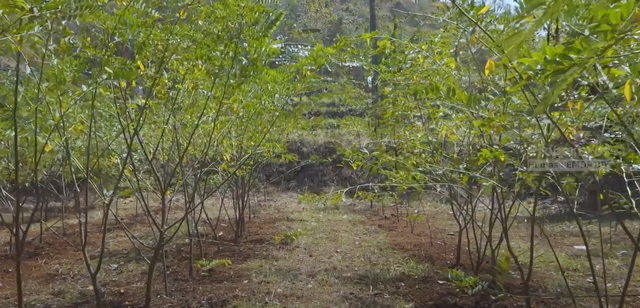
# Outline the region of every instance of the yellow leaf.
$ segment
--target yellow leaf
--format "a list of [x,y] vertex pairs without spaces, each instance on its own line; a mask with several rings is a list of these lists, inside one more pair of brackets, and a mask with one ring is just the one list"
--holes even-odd
[[576,105],[576,107],[578,111],[582,111],[582,107],[583,103],[582,101],[578,101]]
[[51,151],[53,148],[54,147],[50,144],[48,143],[44,146],[44,150],[47,152]]
[[475,34],[472,34],[470,38],[469,39],[469,44],[471,45],[475,45],[473,44],[477,43],[477,38]]
[[455,69],[456,65],[456,62],[454,58],[447,58],[446,62],[449,66],[451,69]]
[[602,201],[603,197],[603,194],[599,194],[599,197]]
[[486,76],[488,76],[495,68],[495,63],[493,59],[489,59],[486,64],[485,67],[484,71]]
[[116,154],[112,154],[111,158],[110,159],[111,164],[114,164],[114,166],[117,162],[117,156]]
[[184,19],[186,16],[187,15],[185,10],[183,9],[182,9],[179,14],[179,17],[182,19]]
[[630,102],[632,99],[631,81],[630,79],[625,83],[624,88],[624,95],[627,102]]
[[79,133],[84,132],[85,128],[86,127],[82,124],[76,124],[71,127],[71,130],[77,133]]
[[142,62],[141,61],[137,61],[137,64],[140,70],[143,72],[145,71],[145,68]]
[[485,13],[490,9],[491,5],[487,5],[481,9],[478,13],[478,15],[483,15]]
[[125,81],[121,81],[120,83],[120,87],[122,88],[126,88],[126,82]]
[[573,101],[568,101],[567,105],[568,103],[568,108],[571,109],[572,109],[574,105]]

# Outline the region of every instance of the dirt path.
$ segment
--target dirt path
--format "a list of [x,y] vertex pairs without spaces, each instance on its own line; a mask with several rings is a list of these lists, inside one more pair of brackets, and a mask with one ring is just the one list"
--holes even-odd
[[265,258],[252,260],[243,265],[252,275],[252,282],[257,288],[255,295],[239,303],[239,307],[255,307],[267,303],[276,307],[413,307],[411,299],[406,292],[401,292],[406,286],[403,281],[427,274],[427,265],[418,263],[406,258],[403,254],[392,249],[388,244],[384,231],[368,224],[364,216],[342,209],[328,209],[298,206],[289,206],[289,215],[281,226],[282,233],[300,229],[305,233],[291,244],[274,245]]

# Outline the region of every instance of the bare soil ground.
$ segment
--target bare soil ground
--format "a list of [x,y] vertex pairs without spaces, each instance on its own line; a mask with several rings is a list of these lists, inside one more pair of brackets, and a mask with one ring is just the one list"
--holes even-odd
[[[540,234],[539,228],[535,227],[534,248],[534,260],[532,282],[532,301],[536,307],[573,307],[569,293],[551,249],[553,247],[564,270],[578,307],[599,307],[582,238],[575,222],[569,220],[562,222],[544,223],[542,227],[550,241]],[[391,247],[420,262],[431,264],[433,269],[431,275],[441,281],[447,281],[449,269],[454,266],[458,228],[451,215],[451,207],[434,201],[409,208],[400,207],[398,211],[393,207],[379,208],[372,210],[361,211],[368,221],[385,231]],[[600,293],[604,294],[603,272],[606,272],[607,291],[610,296],[608,304],[603,300],[603,305],[618,307],[619,298],[630,264],[633,245],[622,230],[605,222],[600,226],[595,221],[582,221],[596,272],[599,277]],[[439,307],[481,307],[487,301],[486,294],[466,297],[457,292],[457,296],[444,295],[452,290],[446,287],[442,296],[435,300],[429,295],[426,300]],[[509,232],[512,244],[523,265],[527,266],[530,224],[525,221],[516,221]],[[519,277],[508,277],[502,283],[504,297],[499,302],[495,302],[489,307],[523,307],[524,299],[514,294],[520,294],[522,289]],[[640,274],[636,269],[632,276],[625,307],[640,307]],[[455,268],[471,273],[468,251],[463,245],[462,264]],[[407,213],[415,212],[423,214],[424,220],[418,220],[412,228],[411,223],[405,219]],[[634,235],[638,234],[640,223],[636,221],[627,221],[626,225]],[[511,272],[517,274],[515,265],[511,260]],[[600,250],[600,236],[605,244],[603,251]],[[439,289],[437,285],[431,284],[427,287]],[[640,261],[636,260],[635,269],[640,265]],[[486,301],[474,302],[482,297]],[[401,217],[398,223],[397,211]],[[602,227],[602,236],[598,228]]]
[[[388,208],[385,214],[360,205],[326,206],[300,204],[295,194],[278,194],[264,200],[249,223],[244,241],[239,245],[233,244],[231,226],[223,220],[220,251],[213,241],[213,236],[203,228],[202,257],[209,259],[229,259],[233,264],[204,271],[196,267],[192,278],[189,274],[189,242],[183,231],[167,246],[166,257],[167,295],[165,291],[162,265],[156,270],[153,307],[418,307],[522,307],[522,298],[508,297],[494,299],[486,292],[468,295],[448,282],[449,267],[454,260],[456,226],[447,215],[446,207],[435,205],[424,208],[428,220],[417,222],[413,230],[404,219],[399,222]],[[27,244],[24,265],[25,288],[28,307],[93,307],[93,293],[80,253],[71,246],[79,243],[76,225],[70,224],[63,238],[50,231],[44,236],[42,245],[37,239]],[[110,229],[104,267],[100,275],[109,307],[140,307],[143,301],[147,264],[126,238],[121,228],[115,225]],[[0,235],[0,244],[4,250],[0,255],[0,307],[15,307],[15,280],[13,260],[5,248],[8,244],[8,234],[4,230]],[[145,217],[121,208],[126,225],[143,241],[152,238]],[[547,294],[562,283],[553,271],[541,269],[541,275],[535,277],[534,284],[540,294]],[[571,246],[561,249],[568,262],[575,262],[571,267],[576,283],[584,279],[584,260],[572,254]],[[300,230],[304,233],[290,244],[274,242],[274,236],[293,230]],[[536,299],[536,307],[566,306],[567,299]],[[566,230],[554,235],[560,246],[576,239]],[[197,242],[194,251],[196,260],[201,257]],[[593,303],[585,299],[579,303],[587,308]],[[87,252],[95,254],[96,245],[91,245]],[[634,297],[627,307],[640,303]],[[97,241],[100,235],[93,233],[91,241]],[[623,263],[623,259],[613,257],[612,261]],[[55,231],[60,234],[60,226],[53,226]],[[635,277],[635,289],[639,280]]]

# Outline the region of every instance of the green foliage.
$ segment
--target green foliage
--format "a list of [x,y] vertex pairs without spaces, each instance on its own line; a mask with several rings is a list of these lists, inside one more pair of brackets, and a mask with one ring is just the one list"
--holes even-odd
[[[20,77],[18,121],[32,124],[19,126],[20,158],[25,167],[20,169],[20,177],[25,183],[44,176],[45,171],[90,178],[98,182],[103,175],[115,177],[123,167],[126,177],[133,182],[138,177],[154,178],[161,164],[177,165],[182,162],[209,161],[220,154],[233,160],[219,166],[224,170],[236,168],[257,156],[287,160],[295,159],[284,151],[280,137],[287,134],[295,115],[294,111],[285,109],[289,98],[303,82],[291,83],[287,81],[295,77],[297,67],[268,68],[266,60],[278,55],[270,36],[283,18],[283,13],[259,4],[237,5],[243,1],[225,0],[210,5],[198,2],[190,6],[179,5],[175,10],[156,0],[125,7],[113,4],[113,11],[105,11],[93,1],[77,1],[70,5],[64,1],[50,1],[34,9],[41,13],[34,19],[3,20],[0,26],[11,39],[0,41],[2,50],[25,49],[23,65],[26,61],[35,73]],[[3,108],[0,113],[4,120],[0,125],[3,130],[0,174],[7,175],[13,173],[8,144],[10,108]],[[1,78],[0,97],[13,96],[12,74],[8,73]],[[88,158],[86,152],[89,130],[94,137]],[[79,27],[63,20],[72,14],[77,20]],[[47,45],[46,36],[59,40],[59,45]],[[183,145],[176,153],[175,143]],[[42,20],[51,20],[46,26],[41,24]],[[265,137],[276,131],[275,138]],[[126,160],[129,147],[131,160]],[[154,166],[147,165],[145,161],[153,162]],[[132,54],[126,55],[127,47]]]
[[427,264],[422,263],[417,260],[413,258],[407,258],[402,261],[399,265],[403,274],[413,277],[421,277],[427,274],[427,271],[429,267]]
[[[443,4],[437,14],[444,14],[451,22],[433,23],[434,27],[411,33],[410,39],[401,35],[408,27],[400,27],[392,33],[364,34],[343,39],[332,47],[336,51],[331,57],[359,61],[370,58],[374,53],[381,55],[381,64],[377,67],[381,99],[368,115],[371,124],[376,113],[375,126],[371,125],[363,131],[371,142],[343,149],[345,165],[374,174],[395,187],[427,187],[432,181],[466,187],[472,177],[489,193],[494,185],[505,187],[514,182],[505,176],[507,168],[520,169],[513,177],[519,179],[512,189],[519,191],[533,188],[536,173],[527,171],[527,160],[533,158],[543,159],[544,152],[558,144],[568,147],[580,144],[580,155],[612,160],[616,172],[621,172],[620,167],[638,163],[638,152],[633,150],[634,134],[628,128],[638,114],[632,98],[633,72],[638,70],[638,42],[631,38],[638,30],[636,1],[603,1],[595,5],[588,1],[559,1],[526,1],[514,13],[457,3],[460,7]],[[614,144],[606,141],[607,137],[592,128],[604,124],[608,131],[622,133],[624,142]],[[378,50],[349,48],[342,45],[368,45],[375,34],[379,37]],[[559,184],[572,192],[572,177],[562,174]],[[558,179],[545,178],[542,189]],[[601,141],[587,144],[588,139]],[[618,119],[604,123],[602,119]],[[368,201],[370,196],[360,195]]]
[[325,196],[317,194],[311,193],[306,193],[298,195],[298,201],[302,203],[309,204],[317,204],[321,202],[325,199]]
[[419,221],[424,221],[426,220],[426,216],[423,214],[415,213],[411,213],[406,216],[406,219],[412,221],[416,222]]
[[232,264],[231,260],[225,259],[201,259],[196,261],[196,266],[201,269],[207,271],[215,268],[221,266],[228,267],[226,266],[231,266]]
[[511,257],[508,252],[503,251],[499,254],[495,265],[496,271],[498,275],[503,276],[509,274],[511,270]]
[[279,234],[275,236],[274,235],[273,241],[277,244],[281,243],[286,245],[291,244],[297,240],[300,236],[304,235],[304,231],[303,231],[299,229],[295,229],[297,230],[285,231],[284,231]]
[[474,294],[483,290],[488,287],[488,282],[482,281],[479,277],[465,274],[464,271],[453,269],[449,270],[449,280],[456,286],[460,288],[466,292],[470,295]]

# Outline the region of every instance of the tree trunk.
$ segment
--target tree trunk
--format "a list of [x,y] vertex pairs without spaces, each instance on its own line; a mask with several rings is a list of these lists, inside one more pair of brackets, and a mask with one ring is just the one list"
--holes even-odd
[[[22,279],[22,249],[21,242],[22,234],[21,236],[20,217],[18,212],[13,218],[14,219],[15,245],[15,262],[16,270],[15,274],[16,280],[17,298],[18,308],[23,308],[24,306],[23,284]],[[20,210],[20,206],[16,209]]]
[[[371,92],[373,96],[372,106],[375,110],[374,123],[374,131],[378,132],[377,131],[379,117],[377,109],[378,99],[379,101],[378,90],[378,85],[377,81],[378,77],[378,71],[375,69],[379,62],[379,57],[375,52],[378,49],[377,38],[373,38],[372,43],[372,48],[374,51],[371,62],[374,69],[373,74],[371,80]],[[369,0],[369,32],[371,33],[377,31],[377,24],[375,6],[375,0]]]
[[144,308],[151,308],[151,303],[153,288],[153,279],[155,268],[159,260],[162,253],[164,243],[164,231],[161,231],[159,235],[157,243],[152,257],[150,261],[147,273],[146,285],[145,296],[145,303]]

